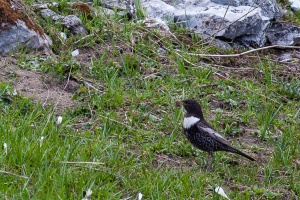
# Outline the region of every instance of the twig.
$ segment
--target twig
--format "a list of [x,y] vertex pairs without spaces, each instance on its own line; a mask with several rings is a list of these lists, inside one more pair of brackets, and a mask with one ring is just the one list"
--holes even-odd
[[110,120],[117,123],[122,125],[132,130],[138,131],[136,130],[138,129],[133,128],[133,127],[126,124],[113,119],[106,117],[102,115],[97,115],[100,116],[102,118],[104,118],[108,120]]
[[49,88],[47,84],[43,81],[41,82],[46,86],[47,90],[47,95],[46,99],[43,103],[42,106],[44,107],[48,100],[49,96]]
[[251,70],[255,70],[255,68],[249,68],[235,67],[230,67],[221,65],[213,64],[211,65],[216,68],[218,67],[222,68],[226,68],[224,69],[228,70],[243,71]]
[[67,82],[63,90],[65,90],[67,87],[69,83],[72,70],[72,65],[71,67],[68,75]]
[[77,44],[83,40],[85,40],[87,38],[94,36],[94,34],[91,34],[87,35],[74,42],[74,44]]
[[[71,78],[75,80],[76,82],[81,83],[82,83],[88,87],[93,89],[97,92],[101,93],[105,93],[105,91],[101,91],[101,90],[92,85],[92,83],[89,83],[92,81],[85,80],[81,77],[79,78],[75,76],[71,75]],[[104,86],[102,85],[99,86],[102,88],[104,88]]]
[[142,78],[143,80],[156,75],[159,74],[160,74],[160,72],[157,72],[153,73]]
[[16,174],[9,172],[1,170],[0,169],[0,173],[11,175],[21,178],[28,179],[30,178],[28,177]]
[[92,123],[88,122],[79,122],[79,123],[67,125],[67,127],[78,126],[90,125],[94,125]]
[[86,164],[99,165],[103,165],[106,163],[96,162],[76,162],[68,161],[64,161],[60,163],[65,164]]
[[83,80],[83,82],[84,84],[98,92],[100,92],[100,90],[98,89],[90,83],[87,81]]
[[[185,54],[189,55],[197,56],[210,57],[238,57],[248,54],[258,51],[259,51],[272,48],[276,48],[291,49],[300,49],[300,47],[298,46],[290,46],[276,45],[272,45],[274,46],[270,46],[254,49],[238,54],[225,55],[209,54],[204,54],[188,53]],[[175,49],[175,51],[182,52],[179,50]]]
[[73,137],[82,139],[91,141],[95,141],[95,139],[93,139],[85,137],[75,135],[65,134],[59,134],[59,136],[69,137]]
[[[214,38],[212,39],[216,39],[215,38],[217,34],[218,32],[219,34],[219,30],[223,30],[221,28],[225,20],[225,17],[229,9],[231,3],[231,1],[229,5],[228,3],[228,5],[225,12],[221,22],[216,33],[211,36],[212,37]],[[215,40],[212,40],[211,40],[208,46],[210,47],[214,41]]]

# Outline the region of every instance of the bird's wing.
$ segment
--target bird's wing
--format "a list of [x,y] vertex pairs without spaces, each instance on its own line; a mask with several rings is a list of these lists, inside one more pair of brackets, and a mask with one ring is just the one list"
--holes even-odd
[[221,143],[225,144],[230,145],[218,132],[214,130],[212,126],[210,125],[205,121],[200,121],[197,123],[197,127],[201,132],[202,133],[203,133],[213,138]]

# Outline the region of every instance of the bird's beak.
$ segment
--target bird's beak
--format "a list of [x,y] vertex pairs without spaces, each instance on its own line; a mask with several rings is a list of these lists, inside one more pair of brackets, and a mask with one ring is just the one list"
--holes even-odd
[[179,101],[176,101],[176,106],[179,107],[182,105],[184,106],[185,104],[185,102],[181,101],[177,100]]

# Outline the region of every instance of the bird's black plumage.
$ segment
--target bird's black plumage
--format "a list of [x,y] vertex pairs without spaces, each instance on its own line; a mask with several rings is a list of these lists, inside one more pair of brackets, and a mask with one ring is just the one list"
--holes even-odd
[[[187,138],[192,145],[199,149],[204,151],[209,152],[209,155],[213,158],[214,151],[225,151],[238,154],[247,158],[252,161],[255,160],[251,157],[232,146],[218,133],[214,129],[204,118],[200,104],[196,101],[192,99],[188,99],[181,101],[176,101],[177,106],[183,105],[187,113],[186,114],[184,122],[184,133]],[[210,165],[213,163],[211,159]]]

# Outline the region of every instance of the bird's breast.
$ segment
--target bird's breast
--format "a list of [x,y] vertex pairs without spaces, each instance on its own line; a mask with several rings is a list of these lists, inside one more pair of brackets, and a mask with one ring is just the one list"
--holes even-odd
[[188,129],[194,125],[198,122],[200,121],[200,119],[196,117],[192,116],[188,117],[185,117],[184,120],[183,125],[184,129]]

